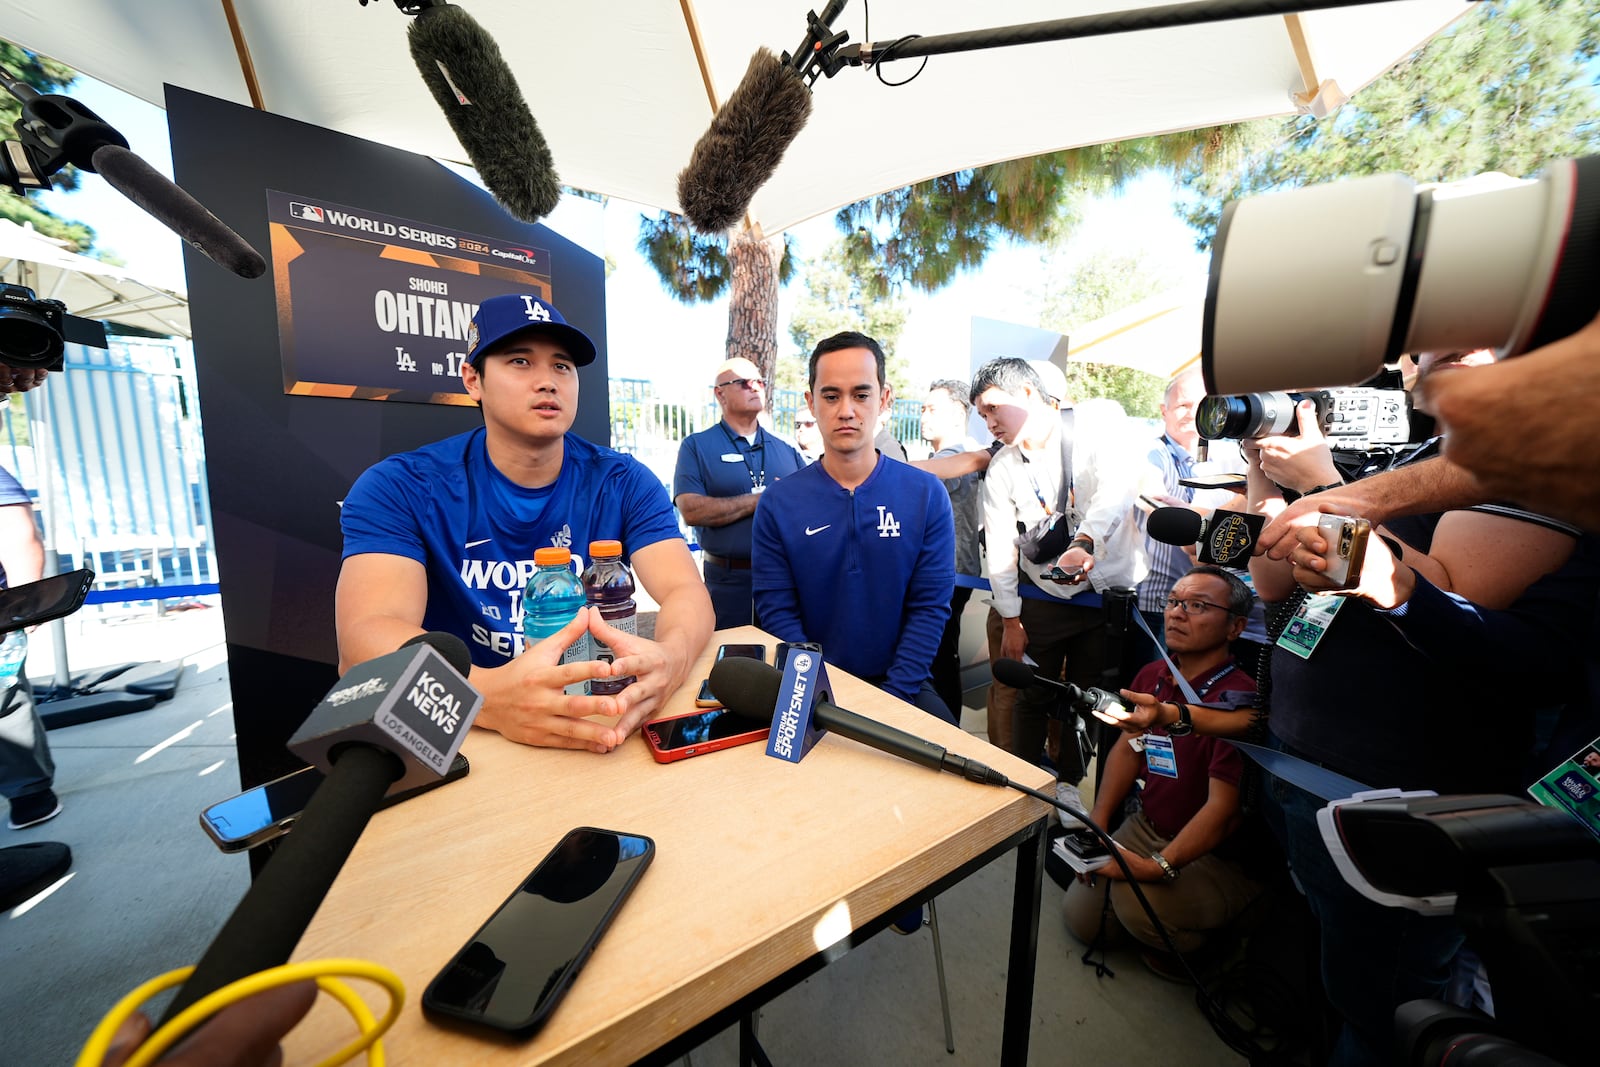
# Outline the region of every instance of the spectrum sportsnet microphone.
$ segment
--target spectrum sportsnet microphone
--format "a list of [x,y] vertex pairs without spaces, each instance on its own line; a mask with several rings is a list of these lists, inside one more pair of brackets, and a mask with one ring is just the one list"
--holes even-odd
[[1207,519],[1191,509],[1176,507],[1160,507],[1148,515],[1146,528],[1148,535],[1156,541],[1175,546],[1198,545],[1199,562],[1237,568],[1246,567],[1265,521],[1263,516],[1217,509]]
[[561,190],[549,148],[495,40],[464,10],[438,0],[401,0],[401,10],[417,15],[408,32],[410,51],[419,71],[486,187],[509,213],[524,222],[536,223],[556,208]]
[[446,633],[426,633],[410,640],[400,650],[354,666],[314,710],[288,744],[292,751],[315,764],[326,776],[279,847],[163,1014],[161,1025],[204,996],[236,980],[287,961],[362,832],[386,795],[445,773],[483,701],[462,674],[470,668],[470,654],[461,639]]
[[[949,752],[944,747],[832,704],[818,646],[805,644],[791,650],[788,663],[782,672],[760,661],[744,658],[726,658],[713,665],[710,678],[711,687],[728,711],[756,719],[774,716],[768,754],[797,764],[827,730],[873,748],[935,770],[945,770],[985,784],[1011,785],[1004,775],[980,763]],[[813,661],[800,670],[795,663],[801,657]],[[810,680],[820,677],[820,685]]]

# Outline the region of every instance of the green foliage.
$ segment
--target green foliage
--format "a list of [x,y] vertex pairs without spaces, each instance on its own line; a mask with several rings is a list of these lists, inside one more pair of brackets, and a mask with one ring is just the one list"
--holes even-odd
[[[1048,269],[1039,326],[1066,334],[1070,340],[1077,329],[1117,310],[1161,292],[1173,283],[1140,253],[1132,255],[1103,255],[1064,266],[1051,264]],[[1118,401],[1131,417],[1157,417],[1166,382],[1155,374],[1116,365],[1072,362],[1067,367],[1068,382],[1075,399],[1106,397]]]
[[[41,234],[70,242],[70,250],[82,253],[90,250],[94,237],[93,230],[85,224],[60,218],[29,199],[0,191],[0,218],[7,218],[21,225],[31,224]],[[55,61],[36,56],[7,41],[0,41],[0,65],[41,93],[54,93],[66,87],[77,78],[77,72]],[[0,123],[4,128],[4,138],[14,138],[14,125],[21,113],[19,102],[8,92],[0,89]],[[71,190],[78,186],[77,168],[68,166],[51,177],[59,190]]]
[[892,294],[880,295],[852,266],[843,238],[832,243],[822,255],[806,262],[805,293],[791,315],[790,334],[800,354],[799,380],[803,389],[809,355],[819,341],[843,330],[856,330],[875,338],[885,351],[890,383],[901,396],[909,385],[909,362],[894,349],[908,315],[904,300]]
[[[669,212],[661,212],[654,218],[642,217],[637,249],[655,270],[667,292],[685,304],[709,302],[721,297],[732,283],[732,268],[728,253],[728,239],[725,234],[709,235],[695,233],[684,216]],[[783,254],[778,265],[779,284],[786,284],[794,275],[796,264],[791,238],[785,234]]]
[[1059,244],[1071,233],[1081,199],[1119,188],[1146,170],[1191,167],[1204,173],[1229,164],[1241,154],[1235,127],[1213,127],[1022,158],[946,175],[858,202],[841,210],[835,219],[846,240],[847,261],[869,287],[882,295],[904,284],[932,293],[950,282],[961,270],[977,268],[995,246],[1005,241]]
[[1399,171],[1423,182],[1452,181],[1490,170],[1526,177],[1550,161],[1600,151],[1600,101],[1592,65],[1600,48],[1600,24],[1592,5],[1551,0],[1498,0],[1477,5],[1462,20],[1355,95],[1334,117],[1319,122],[1307,116],[1252,124],[1240,139],[1256,146],[1240,166],[1208,175],[1189,167],[1181,177],[1197,198],[1185,212],[1186,220],[1202,234],[1197,243],[1208,248],[1223,201],[1280,187],[1319,183],[1350,175]]

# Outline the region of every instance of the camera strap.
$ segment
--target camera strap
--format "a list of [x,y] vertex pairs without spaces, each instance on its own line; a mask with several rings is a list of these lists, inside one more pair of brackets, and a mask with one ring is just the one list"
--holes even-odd
[[[1322,800],[1335,800],[1368,791],[1370,787],[1329,769],[1279,750],[1230,738],[1230,743],[1271,774]],[[1173,662],[1163,645],[1152,632],[1142,613],[1135,613],[1134,619],[1154,643],[1167,665],[1174,681],[1189,703],[1218,710],[1239,710],[1222,706],[1205,704],[1192,686]],[[1205,682],[1206,691],[1220,679],[1220,674]]]

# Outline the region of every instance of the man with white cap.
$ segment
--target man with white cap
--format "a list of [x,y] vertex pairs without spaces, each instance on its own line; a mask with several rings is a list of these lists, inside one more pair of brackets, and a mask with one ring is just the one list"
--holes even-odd
[[[463,638],[472,654],[470,681],[486,698],[476,723],[520,743],[606,752],[618,746],[679,687],[712,633],[711,606],[659,479],[634,459],[570,433],[578,409],[579,369],[595,361],[595,344],[541,297],[521,292],[485,299],[472,320],[462,383],[482,411],[485,426],[381,461],[362,474],[343,502],[344,558],[336,593],[336,627],[342,669],[393,650],[424,630],[444,630]],[[618,540],[641,585],[660,606],[652,641],[614,629],[587,607],[558,633],[525,650],[519,626],[522,594],[539,547],[569,547],[579,559],[593,540]],[[587,631],[618,653],[611,665],[597,659],[561,665],[561,652]],[[588,677],[635,677],[619,695],[567,695],[563,688]],[[612,725],[594,720],[596,716],[616,716]]]
[[779,479],[804,467],[807,461],[790,445],[758,424],[766,399],[766,387],[759,368],[748,359],[734,358],[723,362],[715,372],[713,390],[724,415],[716,425],[686,437],[681,444],[674,479],[674,501],[685,521],[693,527],[702,553],[704,580],[714,608],[716,627],[720,629],[753,623],[751,567],[752,518],[761,494]]

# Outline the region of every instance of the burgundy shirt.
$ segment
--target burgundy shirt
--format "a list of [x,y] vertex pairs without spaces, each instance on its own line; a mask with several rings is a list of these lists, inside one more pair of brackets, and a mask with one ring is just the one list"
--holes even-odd
[[[1141,796],[1142,809],[1158,834],[1172,840],[1209,799],[1210,780],[1214,778],[1237,787],[1243,771],[1243,759],[1237,749],[1225,739],[1195,734],[1171,737],[1178,771],[1177,779],[1149,772],[1147,767],[1140,767],[1145,783]],[[1223,692],[1256,692],[1256,684],[1229,659],[1225,672],[1222,665],[1208,673],[1195,688],[1203,702],[1212,702]],[[1162,701],[1184,700],[1164,661],[1153,661],[1140,670],[1128,688],[1133,691],[1152,694]],[[1154,727],[1148,732],[1161,736],[1169,736],[1164,728]]]

